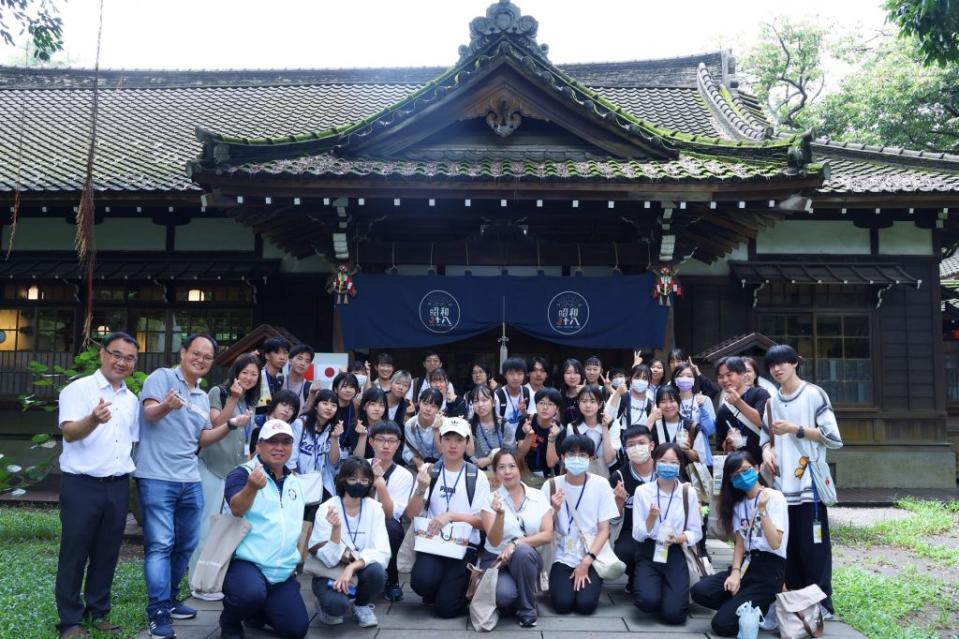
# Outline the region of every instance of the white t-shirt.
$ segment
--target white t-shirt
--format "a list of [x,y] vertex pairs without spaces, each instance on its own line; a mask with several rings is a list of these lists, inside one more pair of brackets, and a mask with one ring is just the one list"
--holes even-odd
[[582,532],[593,535],[597,533],[600,522],[612,520],[620,516],[612,489],[607,478],[588,473],[585,483],[579,486],[567,484],[565,476],[556,477],[545,483],[541,489],[549,503],[551,483],[555,486],[554,491],[563,490],[565,493],[565,504],[559,512],[556,518],[554,537],[554,552],[553,561],[575,568],[588,551],[585,547],[572,514],[574,507],[588,529]]
[[[393,502],[393,518],[400,521],[407,506],[414,488],[415,479],[411,472],[404,467],[397,464],[395,464],[387,482],[387,490]],[[368,462],[372,463],[373,459],[369,459]]]
[[60,392],[58,425],[62,429],[64,423],[78,421],[89,416],[97,406],[101,398],[109,404],[110,420],[98,425],[84,438],[73,442],[63,441],[63,449],[59,459],[60,468],[64,472],[101,477],[115,476],[131,473],[135,470],[132,454],[133,443],[139,440],[139,403],[136,395],[123,384],[116,391],[99,369],[93,374],[73,381]]
[[[814,501],[812,483],[811,460],[818,460],[825,457],[827,449],[839,449],[843,445],[835,415],[827,394],[820,387],[804,381],[793,395],[784,395],[781,390],[770,398],[769,403],[773,421],[786,420],[806,428],[817,427],[824,437],[823,443],[814,442],[807,438],[799,439],[793,434],[775,436],[774,444],[777,464],[781,472],[774,481],[774,488],[782,492],[788,504],[810,503]],[[763,431],[760,441],[763,446],[770,441],[767,424]],[[763,421],[767,421],[767,415],[764,410]]]
[[[683,492],[683,484],[676,482],[674,490],[668,491],[661,489],[658,481],[637,486],[633,501],[633,538],[641,542],[651,539],[658,540],[661,527],[668,524],[672,529],[675,536],[685,533],[688,546],[694,546],[702,537],[702,523],[698,499],[691,485],[686,489],[688,513],[688,519],[682,502]],[[646,521],[652,503],[658,504],[660,512],[651,530],[647,530]],[[686,524],[684,529],[684,519]]]
[[[492,546],[487,538],[484,548],[491,553],[498,554],[502,552],[510,541],[517,538],[530,536],[539,532],[543,517],[551,508],[548,498],[540,491],[524,485],[525,495],[521,506],[517,509],[506,488],[502,486],[495,491],[504,506],[504,514],[503,535],[499,546]],[[495,513],[491,506],[493,493],[491,493],[488,502],[483,507],[484,511]]]
[[[770,547],[762,528],[762,523],[760,519],[753,520],[758,502],[758,493],[755,499],[746,498],[737,503],[734,509],[732,520],[732,529],[742,537],[747,555],[752,549],[772,553],[785,559],[789,532],[788,511],[788,506],[785,498],[780,491],[768,488],[769,494],[769,499],[766,506],[767,515],[771,520],[777,530],[782,531],[783,537],[778,549],[774,550]],[[754,523],[750,534],[750,522]]]
[[[347,548],[353,551],[368,564],[379,563],[385,568],[389,562],[391,555],[388,535],[385,526],[385,516],[381,504],[371,498],[364,498],[361,502],[361,509],[356,517],[348,516],[342,506],[341,497],[333,497],[321,504],[317,510],[313,529],[309,542],[309,548],[324,542],[315,555],[328,567],[336,566]],[[330,541],[332,528],[327,520],[327,511],[330,507],[336,509],[340,517],[340,544],[334,544]]]
[[[486,474],[481,470],[477,469],[477,475],[474,496],[471,504],[468,499],[466,481],[466,466],[464,462],[459,471],[453,472],[442,469],[434,485],[427,510],[428,516],[432,518],[444,513],[449,512],[479,516],[482,508],[489,503],[490,495],[490,487]],[[474,528],[471,534],[470,543],[478,545],[480,540],[480,531]]]

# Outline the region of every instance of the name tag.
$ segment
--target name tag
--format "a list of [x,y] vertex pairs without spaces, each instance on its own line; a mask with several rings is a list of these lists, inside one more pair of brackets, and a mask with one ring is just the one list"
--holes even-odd
[[822,544],[822,529],[820,521],[813,521],[813,540],[814,544]]
[[663,564],[667,563],[668,551],[667,547],[661,543],[656,542],[653,558],[653,562]]

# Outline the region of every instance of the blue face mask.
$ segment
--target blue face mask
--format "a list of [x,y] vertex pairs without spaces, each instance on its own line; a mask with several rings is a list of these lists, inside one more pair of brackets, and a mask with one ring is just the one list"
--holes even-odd
[[758,480],[758,475],[755,468],[750,468],[733,476],[731,480],[732,485],[737,489],[744,492],[749,492],[756,484]]
[[581,457],[569,457],[564,460],[566,470],[572,475],[577,476],[584,474],[587,470],[589,465],[589,460]]
[[657,464],[656,469],[658,477],[667,480],[677,479],[679,473],[679,465],[674,463],[665,462]]

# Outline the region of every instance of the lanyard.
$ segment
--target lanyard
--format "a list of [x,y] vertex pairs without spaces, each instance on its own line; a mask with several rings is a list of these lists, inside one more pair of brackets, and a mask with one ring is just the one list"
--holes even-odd
[[[477,428],[485,443],[488,451],[492,450],[493,448],[486,434],[485,429],[481,423],[477,423]],[[502,450],[503,444],[503,439],[500,430],[497,428],[495,420],[493,430],[495,432],[498,442],[499,446]]]
[[517,521],[520,528],[524,536],[527,534],[525,522],[520,514],[524,509],[528,501],[528,497],[525,492],[525,485],[524,488],[524,495],[522,503],[518,509],[514,508],[512,497],[510,496],[508,491],[503,490],[505,497],[505,502],[511,513]]
[[520,413],[518,405],[524,396],[522,387],[520,390],[519,399],[514,403],[509,393],[508,389],[504,389],[504,395],[512,411],[513,419],[506,418],[507,422],[514,423],[518,422]]
[[[753,534],[754,525],[758,508],[758,500],[760,496],[761,492],[757,494],[757,495],[754,501],[754,511],[753,516],[750,521],[750,524],[746,542],[746,552],[748,553],[752,550],[752,546],[751,541]],[[744,501],[744,511],[746,511],[745,499]]]
[[432,437],[431,436],[428,442],[423,440],[423,430],[431,430],[431,428],[421,426],[417,417],[417,421],[414,425],[413,433],[415,436],[419,445],[419,451],[426,456],[427,448],[429,448],[429,452],[436,452],[435,449]]
[[695,396],[689,400],[688,406],[682,399],[680,405],[680,412],[682,416],[692,421],[694,408],[696,408],[695,403]]
[[[574,507],[574,508],[578,513],[578,508],[582,500],[585,493],[586,484],[587,484],[589,475],[587,474],[584,480],[582,490],[580,494]],[[567,532],[569,532],[573,523],[574,519],[572,512],[569,508],[569,504],[567,500],[565,503],[568,515],[568,519]]]
[[661,511],[659,518],[660,524],[664,523],[668,515],[675,493],[676,485],[678,482],[674,483],[667,506],[665,512],[662,511],[660,499],[660,491],[659,484],[657,481],[657,504]]
[[360,502],[359,511],[357,519],[357,529],[354,533],[350,528],[349,517],[342,497],[340,498],[341,506],[343,512],[345,525],[349,536],[350,536],[354,549],[356,549],[356,539],[359,533],[359,529],[362,516],[363,499]]
[[465,469],[465,461],[457,475],[452,487],[452,492],[447,488],[445,467],[441,466],[440,473],[443,484],[443,495],[446,502],[446,512],[449,512],[450,508],[450,502],[452,498],[452,493],[454,493],[457,485]]

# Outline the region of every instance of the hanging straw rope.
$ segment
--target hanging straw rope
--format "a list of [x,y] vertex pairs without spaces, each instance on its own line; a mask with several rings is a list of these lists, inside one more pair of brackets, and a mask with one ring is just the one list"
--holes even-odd
[[95,216],[95,207],[93,191],[93,174],[96,146],[99,109],[99,69],[102,33],[104,0],[99,1],[99,20],[94,75],[90,136],[83,187],[76,216],[77,227],[75,241],[75,246],[79,262],[86,266],[86,307],[83,328],[84,347],[89,345],[91,339],[93,306],[93,286],[96,252],[94,232]]

